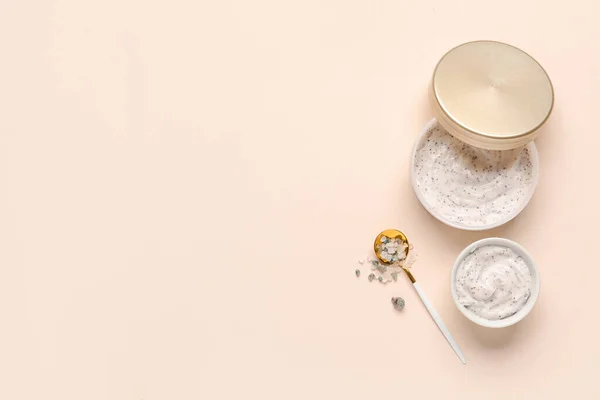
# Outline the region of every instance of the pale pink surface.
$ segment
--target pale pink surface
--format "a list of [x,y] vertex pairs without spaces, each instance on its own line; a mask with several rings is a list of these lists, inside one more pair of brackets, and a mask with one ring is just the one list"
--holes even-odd
[[[0,244],[0,399],[88,400],[155,399],[525,399],[599,398],[600,351],[598,321],[597,227],[600,221],[597,182],[600,137],[594,124],[600,105],[599,3],[595,1],[321,1],[55,1],[0,1]],[[427,106],[427,84],[436,61],[450,47],[477,38],[509,42],[531,53],[547,70],[556,88],[555,111],[538,142],[542,178],[529,207],[506,227],[480,233],[461,232],[442,225],[422,210],[410,188],[407,165],[413,140],[432,115]],[[454,259],[468,243],[487,236],[504,236],[525,245],[539,264],[542,282],[538,303],[526,320],[507,330],[485,330],[467,321],[453,305],[448,277]],[[421,254],[413,271],[464,352],[469,364],[463,367],[440,334],[406,279],[386,288],[353,275],[357,260],[366,254],[376,233],[388,226],[403,229]],[[405,297],[405,312],[397,314],[389,303],[392,295]]]

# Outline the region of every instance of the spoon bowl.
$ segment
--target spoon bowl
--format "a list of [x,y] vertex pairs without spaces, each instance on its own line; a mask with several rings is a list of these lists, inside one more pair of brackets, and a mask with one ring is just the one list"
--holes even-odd
[[394,264],[394,261],[384,259],[382,256],[382,251],[385,244],[384,238],[391,240],[398,239],[403,246],[405,247],[404,252],[404,256],[401,260],[407,258],[409,249],[409,244],[408,239],[405,234],[398,230],[394,229],[387,229],[380,233],[376,238],[374,242],[374,250],[376,255],[380,262],[386,265]]

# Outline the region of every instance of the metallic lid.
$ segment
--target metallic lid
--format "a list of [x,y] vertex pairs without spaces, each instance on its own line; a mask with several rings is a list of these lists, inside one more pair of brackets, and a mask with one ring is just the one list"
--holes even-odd
[[534,139],[539,129],[548,118],[553,108],[554,96],[552,84],[547,74],[538,62],[525,52],[511,45],[492,41],[476,41],[460,45],[451,50],[442,57],[434,71],[430,91],[430,98],[433,110],[440,124],[461,141],[482,148],[498,150],[510,149],[522,146]]

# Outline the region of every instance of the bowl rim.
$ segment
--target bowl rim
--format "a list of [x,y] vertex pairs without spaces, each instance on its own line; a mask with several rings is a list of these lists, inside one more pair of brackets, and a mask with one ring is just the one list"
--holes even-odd
[[534,142],[532,141],[525,146],[530,153],[533,168],[532,173],[532,184],[528,195],[524,197],[522,202],[513,212],[502,219],[492,224],[477,226],[468,226],[454,222],[435,212],[427,202],[424,197],[417,183],[415,168],[415,162],[417,149],[423,141],[426,135],[438,122],[435,116],[427,123],[414,143],[413,146],[410,159],[410,179],[413,190],[417,198],[424,209],[437,220],[453,228],[469,231],[480,231],[489,230],[504,225],[513,219],[523,211],[533,196],[539,180],[540,169],[538,152]]
[[[458,256],[451,271],[450,278],[451,291],[454,302],[459,311],[468,319],[478,325],[491,328],[501,328],[510,326],[515,324],[527,316],[538,300],[541,284],[538,267],[530,253],[522,246],[516,242],[505,238],[495,237],[481,239],[472,243],[465,248]],[[475,249],[488,245],[495,245],[507,247],[513,250],[523,258],[528,266],[532,276],[532,282],[531,295],[522,309],[510,317],[499,320],[489,320],[478,316],[468,310],[459,303],[456,288],[456,276],[458,268],[466,256],[470,255]]]

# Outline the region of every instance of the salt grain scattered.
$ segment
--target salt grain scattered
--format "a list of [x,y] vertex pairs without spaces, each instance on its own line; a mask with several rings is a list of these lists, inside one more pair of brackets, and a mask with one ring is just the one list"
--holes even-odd
[[405,306],[405,301],[400,297],[393,297],[392,296],[391,301],[393,305],[396,310],[402,310]]

